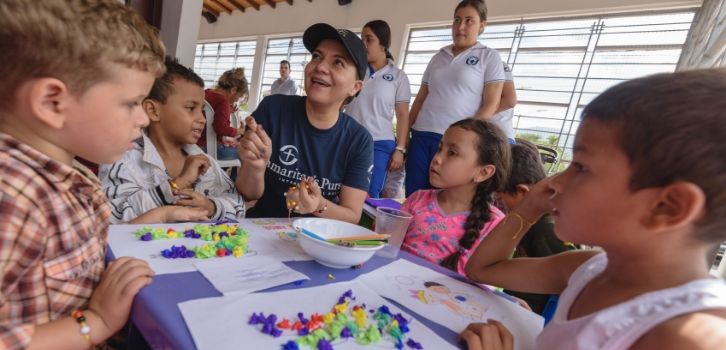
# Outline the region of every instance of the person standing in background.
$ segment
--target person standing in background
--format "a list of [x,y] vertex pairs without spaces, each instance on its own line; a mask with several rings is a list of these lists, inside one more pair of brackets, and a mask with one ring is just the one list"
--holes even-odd
[[515,144],[515,132],[513,126],[513,119],[514,109],[513,109],[517,102],[517,98],[516,91],[513,80],[512,70],[506,62],[502,62],[503,64],[505,78],[499,106],[497,113],[492,116],[491,121],[496,125],[502,129],[507,137],[510,144]]
[[[389,51],[391,35],[390,26],[383,20],[374,20],[367,23],[362,30],[362,36],[367,52],[368,68],[363,80],[364,86],[358,97],[347,106],[346,112],[369,131],[374,141],[374,163],[372,172],[371,183],[368,193],[370,197],[377,198],[381,196],[388,170],[394,171],[400,169],[403,165],[409,130],[409,119],[410,85],[406,73],[396,67]],[[396,130],[394,135],[393,117],[395,112],[396,119]]]
[[[217,137],[217,159],[224,160],[237,159],[238,155],[236,149],[237,144],[236,138],[244,133],[244,127],[236,128],[232,126],[233,106],[239,100],[245,100],[248,96],[248,82],[245,76],[244,68],[233,68],[223,73],[219,79],[215,88],[205,90],[205,101],[208,102],[214,111],[214,118],[213,123],[214,131]],[[206,132],[206,126],[197,144],[203,148],[207,147]],[[223,137],[233,138],[226,140]]]
[[495,49],[489,48],[478,42],[478,37],[486,27],[487,10],[484,0],[463,0],[456,7],[452,28],[453,44],[444,47],[432,57],[423,75],[421,86],[411,109],[412,137],[406,162],[406,197],[420,189],[432,188],[428,176],[429,166],[437,150],[444,132],[452,123],[468,118],[490,120],[500,107],[500,100],[504,83],[504,72],[500,55]]
[[280,78],[274,81],[271,87],[271,94],[296,95],[297,93],[297,87],[294,80],[290,76],[290,62],[286,60],[282,60],[280,63]]

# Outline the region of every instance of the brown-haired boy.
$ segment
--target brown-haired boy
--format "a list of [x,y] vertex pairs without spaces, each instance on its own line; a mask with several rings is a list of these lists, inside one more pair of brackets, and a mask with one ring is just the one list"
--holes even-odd
[[[722,156],[726,153],[726,98],[726,71],[713,69],[654,75],[621,83],[610,88],[596,98],[584,109],[573,147],[573,160],[565,171],[532,187],[526,198],[483,240],[467,265],[467,275],[474,280],[524,292],[560,294],[557,311],[537,339],[537,348],[545,349],[721,349],[726,341],[726,281],[709,275],[710,262],[705,256],[726,239],[726,165]],[[524,230],[546,212],[550,212],[555,219],[555,233],[563,240],[601,247],[603,251],[573,251],[542,258],[509,258]],[[462,335],[470,343],[477,341],[477,326]]]
[[120,157],[149,121],[140,104],[157,76],[163,72],[164,49],[156,32],[131,10],[116,0],[46,0],[42,1],[3,0],[0,4],[0,74],[3,78],[0,88],[0,310],[0,348],[81,349],[103,342],[126,322],[133,298],[140,288],[150,283],[153,273],[145,262],[128,258],[119,259],[103,269],[110,207],[97,182],[86,177],[74,167],[73,158],[79,156],[96,163],[109,163]]
[[[518,206],[533,186],[546,177],[540,154],[535,144],[523,139],[518,139],[516,144],[511,144],[512,166],[508,180],[504,188],[496,193],[497,197],[504,205],[509,212]],[[544,215],[527,230],[516,249],[514,257],[545,257],[574,249],[574,245],[567,245],[557,238],[554,232],[554,223],[550,215]],[[524,300],[535,313],[542,314],[550,297],[548,294],[522,293],[514,291],[506,290],[507,293]]]

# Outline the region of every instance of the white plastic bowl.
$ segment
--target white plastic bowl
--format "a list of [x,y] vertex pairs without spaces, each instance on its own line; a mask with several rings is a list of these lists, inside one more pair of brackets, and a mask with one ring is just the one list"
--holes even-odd
[[303,228],[313,233],[326,239],[330,239],[353,236],[375,234],[375,232],[363,227],[353,224],[337,220],[320,218],[302,218],[294,220],[292,226],[297,231],[301,248],[318,262],[323,265],[334,268],[349,268],[353,266],[361,264],[369,260],[377,250],[381,249],[384,245],[368,247],[349,247],[341,246],[323,241],[312,237],[302,231]]

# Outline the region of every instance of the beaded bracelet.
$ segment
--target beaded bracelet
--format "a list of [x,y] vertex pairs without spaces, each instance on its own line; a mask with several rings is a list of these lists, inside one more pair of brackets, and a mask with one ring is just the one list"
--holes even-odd
[[170,186],[173,190],[179,190],[179,186],[177,184],[173,179],[169,179],[168,181]]
[[75,310],[71,315],[79,325],[80,328],[78,332],[82,335],[89,345],[91,349],[94,347],[90,334],[91,330],[90,326],[86,322],[86,318],[82,310]]
[[314,212],[315,215],[320,215],[328,209],[328,200],[324,198],[323,197],[324,203],[323,208]]
[[515,212],[510,212],[504,219],[504,223],[506,223],[507,219],[511,216],[513,216],[519,219],[519,227],[516,233],[512,236],[512,240],[516,240],[525,227],[526,223],[527,227],[531,226],[535,223],[530,223],[525,220],[521,215]]

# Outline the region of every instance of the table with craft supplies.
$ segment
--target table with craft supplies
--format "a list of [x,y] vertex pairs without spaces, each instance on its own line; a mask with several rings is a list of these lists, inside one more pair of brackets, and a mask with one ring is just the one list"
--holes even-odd
[[[471,285],[455,273],[405,252],[395,260],[375,256],[363,265],[344,269],[329,268],[314,261],[301,250],[296,239],[297,234],[286,219],[247,219],[237,224],[230,223],[226,233],[212,237],[207,224],[112,225],[109,231],[109,257],[132,256],[148,261],[156,273],[151,284],[143,288],[135,299],[130,318],[133,325],[153,349],[198,349],[235,347],[293,349],[312,343],[317,347],[343,349],[372,347],[377,348],[435,349],[462,348],[457,335],[468,323],[493,319],[501,320],[516,338],[515,349],[530,349],[544,322],[540,316],[523,309],[505,294],[483,287]],[[315,331],[305,325],[327,329],[338,327],[332,338],[320,329]],[[368,331],[357,329],[354,320],[361,326],[368,322]],[[175,239],[159,239],[165,232]],[[369,325],[377,322],[378,329]]]

